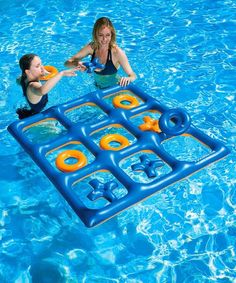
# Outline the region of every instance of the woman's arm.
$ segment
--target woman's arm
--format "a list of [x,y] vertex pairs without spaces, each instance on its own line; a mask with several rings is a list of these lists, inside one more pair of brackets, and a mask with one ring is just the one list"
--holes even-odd
[[132,82],[137,78],[136,75],[132,69],[130,65],[127,57],[124,51],[118,47],[116,47],[116,53],[118,62],[121,66],[128,77],[122,77],[120,80],[120,84],[121,86],[125,86]]
[[89,55],[92,55],[93,51],[92,46],[91,48],[91,44],[89,44],[84,47],[78,52],[73,56],[67,60],[64,64],[66,67],[74,67],[80,65],[80,60],[81,60],[85,57]]

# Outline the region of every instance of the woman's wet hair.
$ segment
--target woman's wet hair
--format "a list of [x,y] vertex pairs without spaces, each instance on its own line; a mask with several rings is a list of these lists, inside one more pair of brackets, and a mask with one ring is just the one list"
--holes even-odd
[[110,19],[106,17],[101,17],[96,21],[94,25],[92,34],[93,38],[93,44],[96,50],[97,47],[98,49],[98,34],[99,30],[103,27],[107,27],[110,28],[111,32],[111,37],[110,48],[116,44],[116,34],[115,29]]

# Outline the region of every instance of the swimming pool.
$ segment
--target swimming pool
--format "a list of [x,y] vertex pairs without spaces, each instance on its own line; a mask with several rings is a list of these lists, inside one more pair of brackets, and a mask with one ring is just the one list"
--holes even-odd
[[[59,1],[25,1],[21,9],[16,1],[0,1],[1,16],[1,67],[2,83],[0,87],[1,131],[0,159],[1,163],[0,223],[1,227],[0,282],[188,282],[235,282],[236,267],[235,252],[236,219],[235,164],[235,87],[236,61],[235,57],[236,5],[233,1],[151,1],[103,1],[99,3],[94,1]],[[118,42],[125,50],[138,77],[136,84],[169,107],[183,107],[189,112],[195,125],[209,135],[222,141],[231,149],[231,154],[224,159],[169,187],[143,202],[127,210],[96,228],[87,230],[59,193],[6,130],[7,126],[16,119],[15,109],[24,103],[19,87],[15,83],[15,78],[19,75],[18,60],[21,55],[32,51],[39,54],[45,64],[52,64],[62,70],[64,61],[90,39],[91,29],[95,19],[103,15],[110,16],[117,30]],[[50,94],[50,106],[82,96],[94,89],[92,77],[82,74],[75,78],[65,78]],[[170,149],[191,159],[194,145],[183,140],[169,145]]]

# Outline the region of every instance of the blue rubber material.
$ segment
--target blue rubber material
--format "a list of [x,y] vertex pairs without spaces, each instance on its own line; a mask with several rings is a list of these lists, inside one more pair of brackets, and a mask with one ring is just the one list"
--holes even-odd
[[[227,155],[229,151],[227,147],[220,142],[210,137],[192,125],[189,115],[183,109],[169,109],[164,105],[144,92],[136,86],[132,84],[126,87],[117,86],[103,90],[98,90],[82,97],[66,103],[52,107],[41,113],[25,119],[13,122],[8,128],[10,132],[46,175],[60,192],[88,228],[107,220],[123,210],[148,197],[166,187]],[[72,141],[79,142],[94,156],[94,160],[79,170],[68,173],[61,172],[47,160],[46,155],[57,148],[67,144]],[[166,140],[181,134],[186,134],[192,136],[211,149],[210,153],[199,160],[192,162],[177,159],[163,149],[162,143]],[[117,151],[103,150],[90,138],[90,134],[112,124],[118,124],[125,128],[135,139],[130,145]],[[67,130],[67,134],[58,137],[49,143],[34,143],[28,139],[25,133],[25,129],[45,119],[55,119]],[[73,185],[86,177],[98,171],[108,171],[113,177],[109,182],[94,179],[87,185],[90,190],[87,197],[90,202],[95,201],[99,198],[103,198],[109,203],[102,207],[94,209],[87,206],[72,189]],[[103,119],[91,124],[73,122],[66,116],[64,112],[87,103],[97,105],[106,114]],[[133,123],[131,118],[149,110],[161,113],[160,124],[162,131],[158,133],[150,130],[141,131],[137,125]],[[124,91],[132,93],[140,102],[138,106],[128,110],[115,107],[104,98]],[[134,181],[120,166],[121,161],[138,153],[140,154],[140,163],[131,165],[134,174],[143,171],[151,181],[143,183]],[[156,170],[166,164],[170,170],[165,176],[157,177]],[[113,192],[121,186],[127,191],[126,195],[119,197]],[[151,150],[156,156],[156,160],[150,160],[148,154]]]
[[161,116],[159,122],[160,129],[165,133],[169,135],[173,135],[175,136],[180,135],[186,132],[190,126],[191,122],[191,119],[188,113],[184,110],[179,108],[180,109],[171,109],[164,112]]

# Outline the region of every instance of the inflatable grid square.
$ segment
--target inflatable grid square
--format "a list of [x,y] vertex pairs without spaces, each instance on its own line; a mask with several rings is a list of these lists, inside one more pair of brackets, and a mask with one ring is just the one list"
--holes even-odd
[[[132,84],[127,87],[116,86],[108,89],[95,91],[75,100],[53,107],[41,113],[25,119],[14,122],[8,127],[9,131],[46,175],[60,192],[87,227],[92,227],[108,219],[166,187],[227,155],[230,151],[220,142],[215,140],[193,126],[187,113],[181,109],[170,109]],[[186,156],[175,157],[175,152],[169,152],[165,144],[180,138],[191,137],[204,146],[203,155],[195,160],[186,160]],[[74,169],[67,171],[60,168],[54,163],[62,156],[62,166]],[[47,131],[48,123],[55,133],[47,140],[48,136]],[[60,131],[55,130],[55,124],[60,126],[64,130]],[[32,131],[36,133],[36,140],[31,139]],[[62,155],[69,152],[74,154],[68,156]],[[114,103],[116,98],[120,98],[114,107]],[[75,167],[80,161],[82,162],[76,170]],[[81,156],[73,155],[80,152]],[[103,139],[104,145],[100,144]]]

